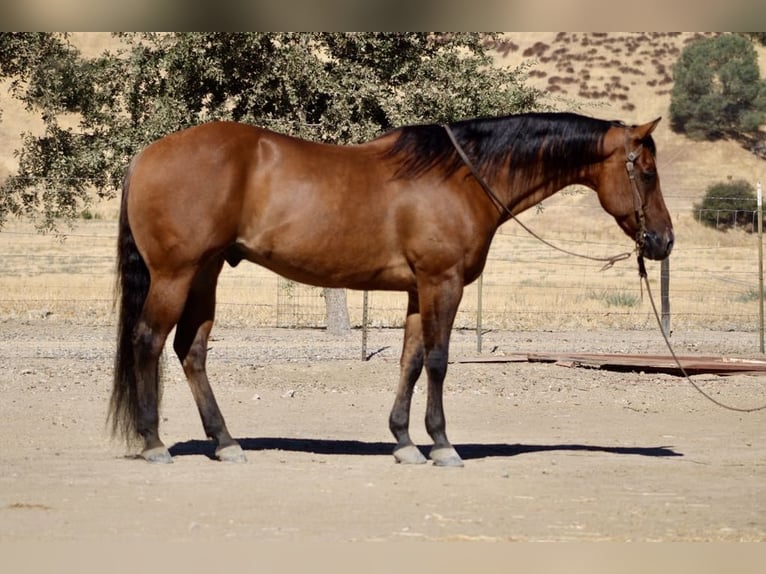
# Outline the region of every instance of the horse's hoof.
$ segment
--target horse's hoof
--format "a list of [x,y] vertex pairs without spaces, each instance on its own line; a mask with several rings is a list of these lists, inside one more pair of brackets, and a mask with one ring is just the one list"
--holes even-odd
[[412,445],[408,445],[395,449],[393,453],[397,463],[408,464],[423,464],[427,462],[427,460],[416,446]]
[[464,463],[454,448],[450,446],[451,447],[446,447],[434,448],[431,450],[429,455],[435,466],[459,467],[463,467]]
[[215,454],[218,460],[223,462],[240,463],[248,462],[247,461],[246,457],[239,444],[234,444],[216,449]]
[[158,464],[168,464],[173,463],[172,457],[166,447],[160,446],[144,450],[139,456],[148,462]]

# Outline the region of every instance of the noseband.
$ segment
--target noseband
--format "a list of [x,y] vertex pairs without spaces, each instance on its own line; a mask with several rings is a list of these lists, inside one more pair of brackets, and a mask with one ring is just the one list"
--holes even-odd
[[642,277],[646,277],[646,271],[642,253],[646,240],[645,212],[644,206],[635,172],[635,163],[643,149],[643,144],[639,144],[632,152],[629,148],[629,128],[626,127],[625,136],[626,168],[630,183],[633,196],[634,212],[638,228],[636,234],[635,240],[637,249],[639,273]]

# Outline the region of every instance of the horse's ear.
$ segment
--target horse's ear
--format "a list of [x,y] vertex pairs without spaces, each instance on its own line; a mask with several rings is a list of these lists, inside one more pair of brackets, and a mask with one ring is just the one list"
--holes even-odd
[[651,122],[638,126],[634,127],[632,131],[635,138],[640,141],[648,137],[654,130],[660,121],[662,117],[658,117],[658,118]]

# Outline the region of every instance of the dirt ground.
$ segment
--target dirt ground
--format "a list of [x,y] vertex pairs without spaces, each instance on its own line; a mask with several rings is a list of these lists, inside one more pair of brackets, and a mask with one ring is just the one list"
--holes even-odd
[[[368,362],[360,361],[360,334],[334,340],[320,330],[216,328],[208,368],[229,428],[240,439],[249,461],[243,465],[214,462],[189,391],[173,358],[167,358],[161,432],[174,457],[174,465],[151,465],[133,458],[124,445],[111,440],[105,426],[114,334],[114,327],[70,325],[53,318],[0,323],[0,539],[5,542],[165,540],[170,541],[375,541],[379,540],[514,541],[766,541],[766,412],[745,414],[723,410],[706,401],[685,382],[673,376],[615,372],[535,363],[450,364],[446,396],[449,435],[466,463],[463,469],[395,465],[387,422],[397,377],[400,330],[373,331]],[[663,341],[654,331],[605,331],[601,332],[492,332],[484,336],[485,354],[497,356],[517,351],[663,352]],[[755,357],[758,337],[752,333],[702,331],[673,334],[677,352]],[[763,377],[699,375],[694,380],[719,400],[747,408],[766,402]],[[458,331],[453,336],[452,359],[476,356],[474,333]],[[429,442],[422,423],[425,393],[419,389],[413,405],[413,438],[425,447]]]

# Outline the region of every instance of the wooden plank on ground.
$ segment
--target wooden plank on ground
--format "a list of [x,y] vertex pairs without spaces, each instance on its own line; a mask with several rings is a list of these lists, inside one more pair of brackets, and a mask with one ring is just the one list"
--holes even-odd
[[[454,361],[460,363],[489,363],[534,362],[554,363],[562,366],[592,368],[628,372],[663,373],[680,376],[682,373],[675,361],[670,355],[598,353],[540,352],[532,353],[514,353],[501,356],[466,358]],[[766,360],[750,358],[684,355],[677,357],[688,375],[708,374],[726,375],[766,373]]]

